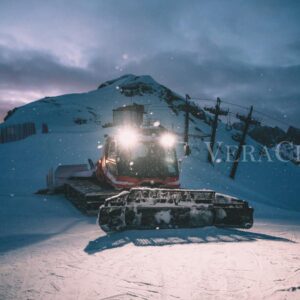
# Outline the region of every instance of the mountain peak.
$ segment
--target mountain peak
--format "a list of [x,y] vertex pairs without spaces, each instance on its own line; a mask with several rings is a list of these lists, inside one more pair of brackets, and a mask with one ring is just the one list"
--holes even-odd
[[115,84],[117,85],[128,84],[136,82],[142,82],[148,84],[155,84],[160,85],[149,75],[142,75],[138,76],[134,74],[125,74],[115,79],[109,80],[102,83],[98,86],[98,89],[109,86]]

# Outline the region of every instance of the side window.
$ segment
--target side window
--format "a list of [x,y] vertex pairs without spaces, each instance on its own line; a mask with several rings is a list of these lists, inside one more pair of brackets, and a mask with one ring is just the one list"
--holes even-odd
[[115,141],[112,141],[109,146],[108,155],[108,157],[112,159],[116,159],[116,145]]
[[117,158],[116,145],[115,141],[111,141],[108,148],[108,152],[107,161],[106,159],[108,169],[113,175],[117,175],[117,166],[116,162]]
[[165,158],[168,171],[169,175],[173,176],[177,176],[179,172],[178,167],[178,165],[176,153],[174,149],[169,149],[167,150],[166,151],[166,158]]

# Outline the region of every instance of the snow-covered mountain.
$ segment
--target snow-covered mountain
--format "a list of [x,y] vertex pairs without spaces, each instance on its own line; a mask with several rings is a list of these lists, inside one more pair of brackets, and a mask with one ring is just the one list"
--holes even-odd
[[[173,109],[182,103],[182,98],[167,88],[159,84],[149,76],[143,76],[125,75],[114,80],[108,81],[100,85],[96,90],[85,93],[64,95],[56,97],[47,97],[23,106],[19,108],[6,119],[6,124],[12,124],[18,122],[23,122],[32,121],[39,125],[43,122],[48,124],[49,128],[53,130],[64,127],[74,127],[80,129],[76,126],[76,120],[81,120],[80,124],[86,124],[91,126],[95,125],[100,126],[112,120],[112,109],[124,105],[134,102],[144,104],[149,112],[155,112],[156,114],[163,110],[163,115],[166,115],[169,104]],[[170,113],[177,113],[170,110]]]

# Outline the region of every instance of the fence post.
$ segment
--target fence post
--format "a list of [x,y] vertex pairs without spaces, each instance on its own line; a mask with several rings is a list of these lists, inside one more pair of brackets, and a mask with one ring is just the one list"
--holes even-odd
[[36,134],[36,128],[35,123],[31,122],[26,122],[28,123],[10,125],[5,127],[0,128],[0,143],[5,143],[18,140],[23,139],[31,135],[32,135]]

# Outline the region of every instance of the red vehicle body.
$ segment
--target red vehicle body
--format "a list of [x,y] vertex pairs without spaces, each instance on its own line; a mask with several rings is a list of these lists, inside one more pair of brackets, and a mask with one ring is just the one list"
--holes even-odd
[[153,127],[150,129],[136,129],[134,141],[133,136],[122,133],[116,136],[108,136],[104,145],[102,157],[96,164],[96,177],[101,183],[105,183],[117,189],[129,189],[133,187],[146,186],[153,187],[176,188],[180,188],[178,162],[175,147],[175,143],[168,145],[164,145],[160,142],[164,137],[168,138],[168,134],[163,129]]

